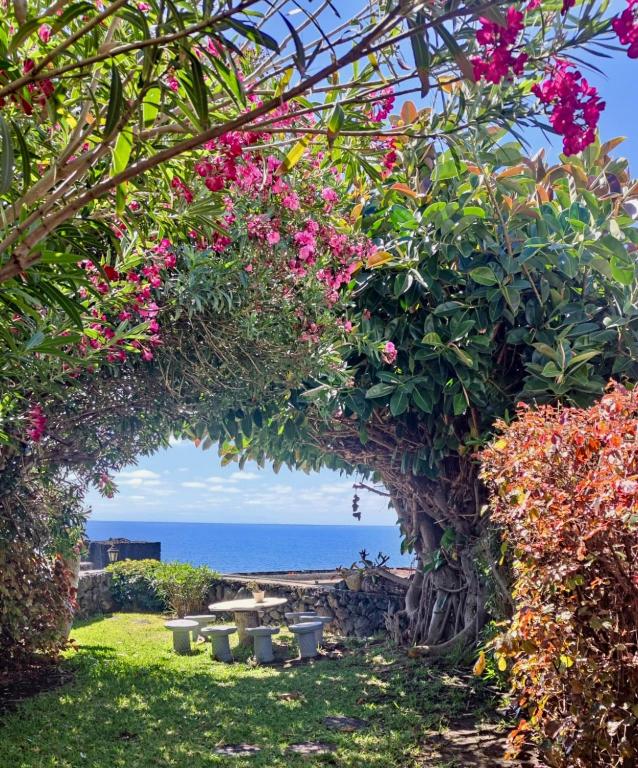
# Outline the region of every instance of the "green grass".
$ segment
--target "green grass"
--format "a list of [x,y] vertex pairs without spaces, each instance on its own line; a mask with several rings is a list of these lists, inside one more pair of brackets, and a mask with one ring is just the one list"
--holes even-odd
[[[465,682],[399,655],[383,645],[353,648],[341,658],[321,660],[303,665],[256,667],[246,660],[229,665],[212,662],[208,645],[198,644],[190,657],[173,654],[170,634],[163,627],[163,618],[157,615],[117,614],[80,624],[72,632],[78,646],[63,663],[76,674],[72,683],[25,701],[0,721],[0,768],[131,768],[229,766],[237,768],[290,768],[332,766],[343,768],[406,768],[413,765],[424,728],[444,728],[446,720],[476,710],[477,702]],[[370,728],[352,733],[337,733],[324,727],[323,718],[332,715],[353,716],[369,720]],[[335,745],[337,751],[327,756],[302,757],[285,752],[289,744],[317,740]],[[260,747],[262,752],[249,758],[230,758],[213,754],[216,746],[246,742]],[[285,693],[302,694],[297,700],[284,700],[277,695]],[[282,643],[291,641],[282,633]]]

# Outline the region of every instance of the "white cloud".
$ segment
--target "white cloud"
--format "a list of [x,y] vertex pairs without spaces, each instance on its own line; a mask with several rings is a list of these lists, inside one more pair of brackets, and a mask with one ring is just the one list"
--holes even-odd
[[200,489],[204,489],[208,487],[206,483],[197,481],[187,481],[181,483],[181,486],[185,488]]
[[146,497],[141,495],[133,495],[128,498],[132,501],[136,501],[137,502],[146,500]]
[[320,492],[326,494],[339,494],[353,492],[352,485],[351,483],[332,483],[330,484],[322,484],[319,489]]
[[190,441],[185,440],[176,438],[172,435],[169,439],[169,445],[172,447],[183,447],[190,444]]
[[260,479],[258,474],[245,471],[234,471],[230,477],[230,482],[250,481]]
[[157,473],[150,470],[144,469],[137,469],[135,470],[122,472],[118,475],[118,479],[121,481],[125,479],[140,479],[144,480],[153,479],[159,479],[160,475]]
[[223,495],[230,494],[239,494],[242,492],[237,488],[220,485],[208,486],[208,490],[214,493],[219,493]]

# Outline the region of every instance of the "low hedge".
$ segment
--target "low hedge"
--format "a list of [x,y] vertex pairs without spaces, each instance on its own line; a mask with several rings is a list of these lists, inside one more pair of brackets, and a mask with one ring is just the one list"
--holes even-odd
[[170,610],[180,617],[203,610],[208,591],[219,577],[218,573],[206,566],[194,566],[187,563],[175,562],[163,562],[146,558],[145,560],[125,560],[111,564],[106,568],[112,575],[112,595],[119,607],[132,610],[149,611],[161,611]]

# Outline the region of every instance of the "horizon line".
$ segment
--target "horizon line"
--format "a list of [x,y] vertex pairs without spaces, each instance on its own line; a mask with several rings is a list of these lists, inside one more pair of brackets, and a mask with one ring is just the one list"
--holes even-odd
[[241,525],[282,526],[313,527],[350,527],[367,528],[371,527],[392,528],[398,527],[399,523],[378,524],[352,523],[288,523],[258,522],[239,522],[233,523],[229,522],[205,521],[159,520],[160,521],[132,519],[126,520],[104,519],[96,519],[88,517],[86,522],[105,523],[125,523],[166,524],[212,525],[236,526]]

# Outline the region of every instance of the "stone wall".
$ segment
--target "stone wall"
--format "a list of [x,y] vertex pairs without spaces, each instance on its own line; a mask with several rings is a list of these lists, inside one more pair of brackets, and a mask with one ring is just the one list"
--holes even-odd
[[[317,584],[256,578],[269,597],[285,597],[288,602],[280,608],[264,611],[263,624],[281,625],[285,622],[284,612],[313,610],[321,615],[334,617],[330,629],[342,635],[364,637],[385,632],[385,615],[389,610],[396,611],[403,607],[404,596],[401,589],[385,583],[367,587],[364,591],[352,591],[346,588],[345,583],[331,584]],[[78,591],[78,617],[83,618],[117,609],[110,591],[111,575],[104,571],[86,571],[81,573]],[[211,589],[201,608],[202,612],[206,612],[210,603],[252,597],[246,586],[247,579],[230,576],[221,578]],[[232,620],[232,615],[216,614],[221,618]],[[128,606],[121,606],[125,611]]]
[[116,608],[111,593],[111,574],[103,570],[81,571],[79,578],[77,598],[78,606],[76,617],[85,618],[102,613],[108,613]]
[[[314,610],[321,615],[332,616],[334,620],[330,627],[336,632],[343,635],[365,637],[386,631],[384,615],[390,610],[396,611],[403,607],[404,595],[395,590],[385,590],[379,586],[378,591],[352,591],[347,589],[344,584],[334,585],[320,585],[296,583],[285,583],[274,580],[257,579],[268,596],[286,598],[289,602],[280,608],[263,612],[263,623],[282,624],[284,620],[284,613],[290,611]],[[251,596],[245,581],[228,577],[223,577],[209,593],[209,602],[216,602]]]

